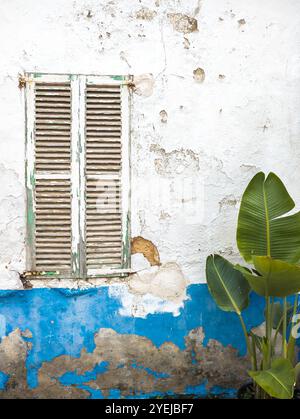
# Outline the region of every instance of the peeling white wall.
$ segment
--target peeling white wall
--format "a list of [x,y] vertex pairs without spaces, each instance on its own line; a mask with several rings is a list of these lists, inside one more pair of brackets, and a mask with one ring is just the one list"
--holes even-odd
[[0,288],[20,287],[17,272],[25,270],[24,123],[24,93],[18,89],[18,74],[24,71],[111,74],[134,74],[139,81],[134,98],[132,134],[132,235],[149,239],[157,246],[162,263],[175,262],[180,266],[188,282],[201,282],[205,280],[204,265],[206,256],[213,251],[236,256],[235,229],[239,200],[248,181],[259,170],[276,172],[283,180],[300,208],[299,168],[300,106],[300,8],[298,0],[149,0],[137,1],[71,0],[42,2],[37,0],[0,0],[0,116]]

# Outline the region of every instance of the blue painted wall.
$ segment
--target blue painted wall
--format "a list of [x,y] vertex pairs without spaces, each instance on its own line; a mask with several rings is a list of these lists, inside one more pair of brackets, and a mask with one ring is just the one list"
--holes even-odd
[[[28,352],[26,363],[28,387],[33,388],[38,386],[38,371],[43,362],[52,360],[61,355],[68,355],[79,358],[82,349],[92,352],[95,348],[94,335],[101,328],[109,328],[120,334],[132,334],[142,336],[151,340],[155,346],[159,346],[165,342],[172,342],[182,350],[185,350],[185,338],[192,329],[202,326],[205,332],[204,346],[211,339],[215,339],[224,346],[231,345],[238,350],[240,355],[244,355],[246,351],[245,345],[239,321],[236,315],[220,311],[216,306],[209,293],[206,285],[191,285],[188,289],[189,298],[185,303],[179,315],[175,317],[168,313],[160,313],[148,315],[145,319],[121,316],[119,312],[121,305],[118,299],[110,296],[108,287],[95,288],[83,291],[62,289],[36,289],[20,291],[0,291],[0,333],[3,337],[18,328],[24,331],[28,328],[32,334],[32,338],[24,338],[32,343],[32,347]],[[263,301],[252,295],[250,307],[245,311],[246,324],[249,328],[261,324],[263,320]],[[101,363],[85,376],[81,377],[73,373],[64,374],[61,378],[61,383],[65,385],[80,385],[85,381],[102,373],[106,370],[107,364]],[[186,393],[205,394],[205,381],[196,387],[186,389]],[[0,372],[0,389],[5,387],[8,377]],[[101,392],[90,390],[90,397],[101,397]],[[110,394],[116,397],[120,395],[116,389]],[[226,389],[228,395],[233,394],[234,390]],[[223,390],[214,388],[215,394]],[[152,394],[145,394],[140,397],[148,397]]]

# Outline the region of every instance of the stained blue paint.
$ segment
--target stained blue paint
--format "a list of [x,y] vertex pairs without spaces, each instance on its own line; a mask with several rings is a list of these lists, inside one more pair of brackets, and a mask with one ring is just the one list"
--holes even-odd
[[207,381],[204,381],[204,382],[198,385],[191,386],[187,386],[185,389],[185,394],[189,395],[196,394],[201,397],[201,396],[204,397],[207,393],[206,384],[207,386]]
[[87,385],[82,384],[77,386],[79,389],[86,390],[91,395],[87,398],[90,399],[104,399],[103,395],[101,391],[102,390],[94,389],[92,388]]
[[109,398],[112,399],[117,399],[121,398],[121,391],[118,389],[111,389],[109,393]]
[[139,394],[138,392],[133,395],[130,395],[125,398],[127,399],[139,399],[158,398],[167,398],[168,396],[173,397],[171,396],[175,397],[177,395],[172,391],[163,392],[157,391],[156,391],[149,393],[145,394],[140,392]]
[[3,390],[4,389],[9,378],[9,375],[6,374],[0,371],[0,390]]
[[[228,388],[225,389],[221,387],[217,386],[213,386],[209,391],[209,395],[212,396],[221,396],[225,398],[232,398],[236,397],[236,389]],[[200,397],[204,397],[207,396],[207,380],[202,383],[198,385],[192,386],[187,386],[185,389],[185,394],[188,395],[196,395]]]
[[0,314],[0,338],[4,337],[6,333],[6,320],[4,316]]
[[[118,298],[109,295],[109,287],[103,287],[81,290],[43,289],[36,289],[20,291],[0,291],[0,313],[5,319],[5,329],[6,334],[19,327],[22,331],[29,329],[32,333],[32,348],[29,352],[26,363],[28,385],[32,388],[38,386],[38,371],[42,363],[49,361],[61,355],[68,355],[72,357],[79,357],[83,348],[90,353],[95,349],[94,334],[101,328],[110,328],[120,334],[135,334],[148,338],[158,347],[167,341],[172,342],[182,350],[185,348],[185,338],[192,329],[203,326],[205,334],[204,346],[211,339],[216,339],[225,346],[231,345],[238,350],[241,355],[245,355],[246,349],[240,324],[236,315],[232,313],[224,313],[217,308],[209,293],[206,284],[191,285],[188,289],[189,298],[185,303],[179,316],[175,317],[169,313],[150,314],[144,319],[120,315],[121,304]],[[244,313],[245,322],[248,328],[256,326],[263,321],[263,311],[264,301],[252,294],[250,307]],[[92,398],[103,397],[101,392],[87,387],[83,384],[87,377],[81,377],[75,373],[67,373],[60,379],[66,384],[74,384],[89,391]],[[98,375],[102,365],[86,374]],[[112,389],[112,394],[116,394],[117,389]],[[201,387],[195,390],[200,391]]]
[[223,388],[218,386],[213,386],[210,390],[210,394],[213,395],[218,396],[222,395],[224,397],[231,398],[235,398],[237,393],[237,389],[233,389],[233,388],[224,390],[226,389]]

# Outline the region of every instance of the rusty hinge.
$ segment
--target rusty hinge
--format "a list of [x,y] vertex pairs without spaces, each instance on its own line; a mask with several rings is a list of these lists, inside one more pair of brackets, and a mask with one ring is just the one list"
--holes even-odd
[[135,87],[135,83],[133,81],[129,81],[125,84],[129,87],[127,88],[131,88],[134,89]]
[[129,87],[128,88],[134,89],[135,88],[134,77],[135,76],[132,75],[128,76],[128,77],[124,84],[125,84]]
[[26,86],[26,82],[28,81],[26,77],[23,75],[19,73],[18,82],[18,88],[21,89],[25,88]]

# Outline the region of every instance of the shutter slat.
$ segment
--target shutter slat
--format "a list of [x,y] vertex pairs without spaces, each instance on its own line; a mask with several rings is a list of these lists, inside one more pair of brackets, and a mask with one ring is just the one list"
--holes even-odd
[[[58,271],[71,272],[71,242],[72,238],[71,223],[71,183],[70,179],[71,165],[71,90],[70,83],[35,83],[35,124],[34,128],[35,140],[35,163],[36,175],[43,171],[43,179],[36,177],[35,196],[35,270],[50,271]],[[64,173],[69,176],[65,179],[55,178],[57,173]]]
[[[120,176],[114,177],[121,174],[122,149],[121,144],[122,122],[120,85],[87,85],[86,94],[86,173],[88,177],[86,181],[86,261],[88,269],[100,269],[106,266],[113,267],[122,267],[122,225],[121,202],[121,185]],[[93,175],[98,176],[105,173],[105,180],[93,179]],[[112,179],[108,178],[111,173]]]

